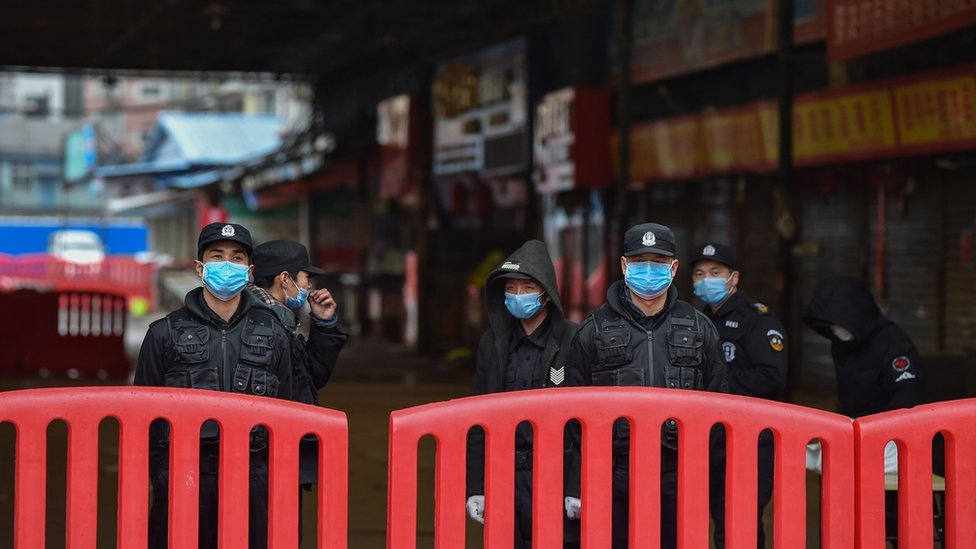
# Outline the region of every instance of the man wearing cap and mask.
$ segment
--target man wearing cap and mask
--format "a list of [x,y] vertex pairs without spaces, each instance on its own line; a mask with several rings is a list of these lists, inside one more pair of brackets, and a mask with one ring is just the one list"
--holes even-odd
[[[728,374],[729,393],[780,401],[784,400],[787,377],[788,358],[785,330],[781,322],[770,313],[766,305],[752,300],[739,288],[740,276],[736,254],[732,248],[720,243],[713,242],[700,245],[690,262],[695,295],[707,305],[705,312],[718,331]],[[772,433],[766,430],[759,436],[758,457],[758,515],[757,546],[761,549],[766,546],[762,516],[765,508],[772,496],[774,459]],[[713,461],[710,503],[715,524],[716,546],[724,546],[724,474],[725,460],[723,454]]]
[[[625,279],[612,283],[607,292],[607,301],[582,322],[577,332],[567,368],[580,368],[589,373],[593,386],[640,386],[723,392],[727,391],[726,368],[722,359],[717,332],[706,316],[687,303],[679,300],[672,282],[678,268],[674,235],[668,227],[653,223],[643,223],[626,230],[620,264]],[[613,447],[613,548],[628,548],[629,490],[629,426],[625,420],[619,420],[614,424]],[[677,423],[669,419],[662,429],[661,480],[661,548],[676,547],[677,455]]]
[[[186,294],[184,306],[150,325],[140,351],[134,381],[134,385],[202,389],[289,399],[292,395],[292,370],[289,334],[271,310],[244,291],[251,271],[252,240],[247,229],[237,224],[215,223],[205,226],[199,235],[196,271],[204,285]],[[209,419],[201,428],[199,492],[200,498],[199,547],[213,548],[217,547],[217,466],[219,462],[219,426]],[[153,499],[149,517],[149,548],[167,547],[169,447],[168,425],[155,421],[150,430],[150,475],[153,488]],[[251,436],[249,548],[267,547],[268,519],[267,430],[256,427]]]
[[[348,340],[348,334],[338,324],[337,305],[328,289],[312,289],[311,278],[326,272],[311,263],[306,247],[298,242],[283,240],[273,240],[258,245],[254,250],[254,284],[248,286],[248,292],[272,309],[292,336],[293,400],[307,404],[318,405],[318,393],[326,384],[335,368],[339,353]],[[308,490],[317,480],[318,445],[313,435],[302,440],[299,483]],[[308,340],[300,333],[296,313],[304,309],[307,303],[310,307],[310,322]]]
[[[554,269],[545,244],[537,240],[529,240],[486,277],[485,300],[490,326],[480,341],[476,363],[475,394],[588,384],[581,369],[569,369],[565,362],[577,324],[566,319],[560,302]],[[532,529],[532,430],[528,424],[520,424],[516,431],[515,488],[515,548],[530,549]],[[567,429],[564,457],[564,547],[578,547],[578,521],[580,509],[578,428]],[[471,518],[483,524],[485,518],[484,475],[484,432],[474,428],[468,438],[467,499],[466,508]]]

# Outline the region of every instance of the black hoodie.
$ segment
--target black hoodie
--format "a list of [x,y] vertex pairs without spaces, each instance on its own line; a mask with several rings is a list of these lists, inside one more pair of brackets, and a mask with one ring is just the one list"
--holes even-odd
[[[831,341],[831,353],[835,366],[841,412],[853,418],[898,408],[910,407],[921,403],[921,387],[922,375],[918,353],[913,343],[900,327],[883,316],[868,288],[862,281],[851,277],[839,277],[821,281],[814,290],[812,298],[803,313],[803,320],[814,330]],[[840,341],[830,328],[835,324],[851,332],[853,340],[848,342]]]
[[[565,367],[571,341],[576,329],[576,324],[566,319],[559,296],[554,269],[545,244],[538,240],[530,240],[513,253],[486,278],[485,300],[490,326],[481,339],[478,349],[474,390],[475,395],[504,392],[512,337],[522,333],[519,321],[510,314],[504,303],[505,274],[518,273],[530,276],[540,284],[549,298],[548,309],[549,337],[536,368],[531,388],[583,385],[588,381],[579,371],[571,371]],[[484,440],[482,431],[475,430],[469,439],[468,495],[484,495]],[[516,445],[520,451],[532,450],[532,439],[522,429]],[[567,495],[579,496],[578,479],[567,479]]]

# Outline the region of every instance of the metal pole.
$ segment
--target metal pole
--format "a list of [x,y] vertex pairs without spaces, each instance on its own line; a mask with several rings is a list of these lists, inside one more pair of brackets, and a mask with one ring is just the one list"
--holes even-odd
[[[779,312],[789,332],[795,336],[798,332],[793,310],[794,284],[794,265],[792,251],[796,236],[796,226],[794,218],[793,165],[793,107],[794,91],[793,74],[794,0],[778,0],[778,67],[779,77],[778,112],[779,146],[777,188],[779,213],[777,222],[779,238],[778,255],[778,284],[780,292]],[[796,358],[797,344],[790,346],[792,358]]]
[[627,220],[627,194],[630,182],[630,147],[631,59],[633,0],[618,0],[616,6],[616,30],[619,71],[618,76],[617,113],[619,175],[616,184],[615,200],[613,214],[607,221],[607,242],[609,274],[616,263],[616,255],[612,252],[619,249],[624,230],[622,226]]

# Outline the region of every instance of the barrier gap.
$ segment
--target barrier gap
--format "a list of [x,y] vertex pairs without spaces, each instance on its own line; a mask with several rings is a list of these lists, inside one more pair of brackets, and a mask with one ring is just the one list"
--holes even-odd
[[[469,429],[467,433],[467,438],[468,444],[466,452],[466,465],[471,462],[478,461],[483,462],[485,458],[485,432],[482,426],[476,425]],[[482,549],[484,546],[485,529],[483,525],[469,518],[465,507],[464,517],[465,525],[465,549]],[[472,444],[482,449],[476,453],[471,451]],[[468,491],[466,485],[465,490],[465,505],[467,499]]]
[[[253,426],[250,433],[249,476],[253,476],[252,472],[264,463],[269,463],[269,441],[270,434],[266,425],[258,424]],[[257,507],[264,509],[263,524],[270,524],[270,513],[269,488],[271,471],[265,467],[265,484],[257,486],[253,483],[249,483],[248,496],[250,500],[260,502]],[[256,532],[251,527],[255,522],[254,509],[249,503],[249,519],[248,523],[249,533],[248,539],[255,538],[263,538],[267,542],[269,532],[266,526],[265,532]],[[295,494],[299,494],[297,486],[285,488]],[[215,477],[218,484],[220,475],[219,470]],[[201,489],[201,499],[204,494]]]
[[[319,547],[318,532],[318,499],[321,488],[321,481],[309,485],[300,486],[300,547]],[[300,471],[307,469],[314,471],[319,471],[321,463],[321,453],[319,449],[324,442],[315,434],[307,433],[299,443],[300,465]]]
[[[726,507],[729,503],[727,495],[727,485],[726,478],[730,476],[728,457],[728,451],[726,442],[727,432],[725,424],[715,422],[712,426],[709,436],[709,523],[710,527],[709,540],[715,540],[717,531],[722,525],[716,523],[716,513],[722,511],[724,517],[730,516]],[[724,541],[725,536],[721,535],[720,539]]]
[[418,442],[417,467],[417,549],[434,549],[434,527],[435,455],[437,447],[436,441],[432,435],[424,435]]
[[[527,529],[527,535],[531,537],[532,527],[531,513],[533,493],[533,450],[534,430],[532,424],[526,420],[519,423],[514,434],[515,459],[513,484],[514,488],[511,504],[512,514],[516,517],[514,529]],[[519,499],[520,491],[524,491],[527,507],[531,511],[519,513],[516,505]],[[517,531],[515,535],[520,535]]]
[[61,420],[54,420],[47,426],[46,473],[46,518],[45,523],[46,541],[45,548],[50,549],[60,549],[65,547],[66,531],[67,450],[67,424]]
[[824,486],[822,480],[822,445],[820,439],[812,439],[807,443],[806,466],[806,486],[807,490],[806,527],[808,547],[814,549],[822,547],[821,533],[822,529],[822,503]]
[[99,423],[98,438],[98,497],[97,544],[98,548],[112,549],[116,547],[117,537],[119,457],[119,421],[113,417],[106,417]]
[[14,547],[14,518],[15,484],[14,480],[15,464],[15,453],[16,431],[13,424],[9,422],[0,422],[0,547]]
[[945,437],[942,431],[935,433],[932,442],[932,464],[934,476],[933,481],[933,530],[937,548],[942,548],[945,544],[947,525],[945,519],[946,485],[948,481],[947,476],[945,458]]
[[770,480],[766,488],[769,500],[766,505],[762,515],[758,520],[762,520],[766,547],[772,547],[772,540],[774,539],[775,517],[773,494],[776,479],[775,470],[775,451],[772,452],[772,457],[768,456],[764,459],[763,452],[774,448],[774,441],[775,435],[771,429],[765,429],[760,434],[757,442],[758,470],[758,482],[757,495],[760,499],[763,495],[761,490],[763,486],[763,475],[767,475]]

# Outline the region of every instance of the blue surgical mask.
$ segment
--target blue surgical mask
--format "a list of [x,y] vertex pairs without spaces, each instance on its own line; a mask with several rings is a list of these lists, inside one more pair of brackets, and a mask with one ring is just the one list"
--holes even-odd
[[309,291],[304,288],[298,288],[297,283],[295,283],[293,279],[290,279],[298,290],[297,296],[293,297],[285,293],[285,304],[289,309],[298,310],[304,307],[307,302]]
[[712,306],[719,304],[729,295],[727,284],[731,277],[727,279],[707,277],[699,280],[694,283],[694,294],[700,298],[706,304]]
[[228,301],[232,299],[242,291],[249,281],[249,265],[224,261],[203,263],[203,282],[206,287],[214,296],[223,301]]
[[505,304],[510,313],[516,318],[522,320],[528,319],[534,317],[542,309],[541,293],[536,293],[516,294],[505,292]]
[[674,262],[666,263],[659,263],[648,261],[626,263],[625,282],[630,290],[643,299],[651,299],[662,295],[669,287],[672,281],[671,268]]

